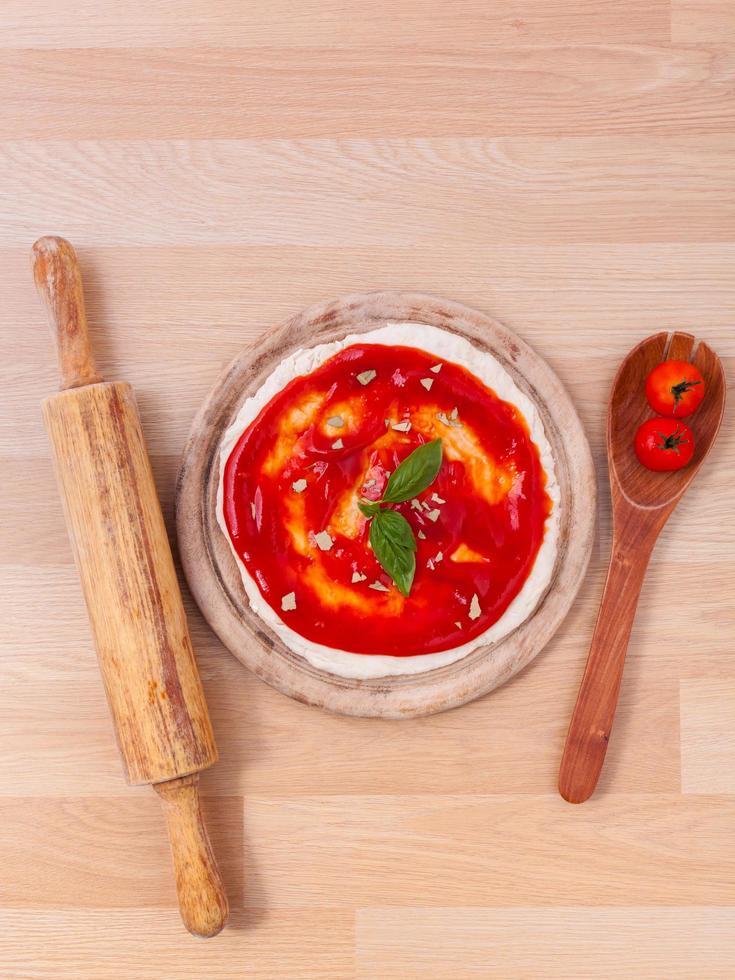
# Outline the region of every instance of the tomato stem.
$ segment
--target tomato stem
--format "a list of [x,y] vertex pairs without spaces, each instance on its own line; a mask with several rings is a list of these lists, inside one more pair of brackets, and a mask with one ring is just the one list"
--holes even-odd
[[657,448],[666,451],[672,451],[680,455],[679,446],[690,442],[681,433],[680,427],[677,425],[675,431],[666,437],[662,432],[658,431],[657,435],[661,438],[662,442],[658,444]]
[[698,380],[692,380],[682,379],[680,382],[672,386],[670,390],[674,398],[674,411],[678,407],[679,403],[686,392],[691,388],[702,383]]

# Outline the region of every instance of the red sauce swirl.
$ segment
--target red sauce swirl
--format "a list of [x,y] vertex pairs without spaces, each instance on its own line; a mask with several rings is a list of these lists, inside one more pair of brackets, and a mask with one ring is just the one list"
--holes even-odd
[[[316,644],[361,654],[406,657],[437,652],[463,644],[495,624],[526,582],[540,547],[551,502],[545,490],[546,476],[524,420],[517,408],[500,399],[465,368],[413,348],[363,344],[344,349],[308,375],[294,379],[268,403],[235,444],[224,468],[224,518],[233,546],[267,602],[290,628]],[[444,461],[435,482],[414,501],[397,505],[417,535],[417,570],[409,598],[401,596],[368,547],[368,524],[356,506],[358,498],[380,499],[388,474],[420,444],[441,437]],[[316,536],[326,531],[332,543],[326,551],[319,546]]]

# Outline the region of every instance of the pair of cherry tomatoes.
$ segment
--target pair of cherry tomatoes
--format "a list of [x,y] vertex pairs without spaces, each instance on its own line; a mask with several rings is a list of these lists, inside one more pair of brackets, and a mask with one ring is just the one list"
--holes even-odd
[[635,451],[640,462],[649,469],[656,471],[673,471],[685,467],[693,456],[695,444],[691,429],[679,420],[692,414],[700,404],[705,394],[704,380],[700,372],[689,362],[671,360],[662,363],[652,370],[646,381],[646,395],[651,408],[664,418],[649,419],[639,427],[635,439]]

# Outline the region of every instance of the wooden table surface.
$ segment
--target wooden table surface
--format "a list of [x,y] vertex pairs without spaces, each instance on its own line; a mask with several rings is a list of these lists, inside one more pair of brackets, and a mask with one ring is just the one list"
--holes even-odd
[[[735,976],[735,543],[733,403],[714,452],[660,538],[645,585],[600,792],[579,809],[565,804],[554,790],[560,754],[593,625],[611,536],[603,448],[605,401],[617,363],[639,338],[663,328],[694,330],[722,354],[731,382],[735,368],[735,7],[727,0],[399,0],[186,0],[36,0],[5,0],[0,11],[0,440],[0,977],[60,980],[223,978],[696,978]],[[86,278],[92,334],[105,374],[134,383],[168,519],[179,456],[196,409],[224,365],[266,327],[313,302],[353,290],[411,288],[450,297],[498,317],[545,356],[566,384],[588,431],[599,468],[599,528],[590,573],[563,629],[533,665],[498,692],[458,711],[418,721],[382,722],[332,717],[288,700],[257,681],[216,640],[187,596],[192,629],[222,757],[203,779],[206,810],[232,902],[232,925],[207,944],[189,938],[179,922],[162,813],[152,790],[124,785],[41,424],[39,402],[57,386],[52,347],[29,276],[28,247],[42,233],[64,234],[77,246]]]

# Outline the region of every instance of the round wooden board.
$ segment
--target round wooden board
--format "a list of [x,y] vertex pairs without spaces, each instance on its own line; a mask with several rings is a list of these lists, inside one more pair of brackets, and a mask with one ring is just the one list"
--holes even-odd
[[[177,490],[177,527],[181,557],[188,583],[204,616],[226,646],[263,680],[299,701],[345,714],[389,718],[420,716],[453,708],[492,690],[525,666],[539,653],[561,623],[577,593],[590,556],[593,539],[596,489],[592,459],[582,425],[563,387],[549,366],[512,332],[491,318],[461,305],[419,293],[381,292],[351,295],[309,308],[263,336],[232,363],[213,389],[194,422],[181,467]],[[539,409],[554,454],[561,491],[561,525],[560,544],[551,585],[531,616],[503,640],[479,649],[454,664],[417,675],[363,680],[345,679],[315,668],[290,650],[250,608],[235,561],[215,517],[220,441],[245,399],[254,393],[278,364],[293,351],[375,328],[387,321],[419,321],[457,333],[497,358]]]

